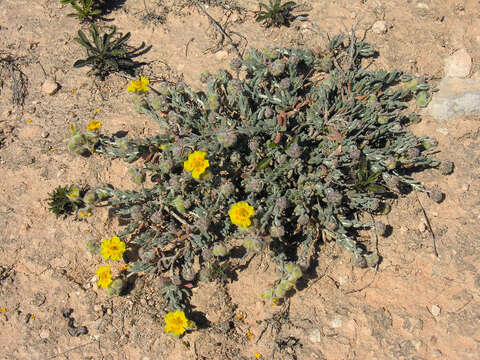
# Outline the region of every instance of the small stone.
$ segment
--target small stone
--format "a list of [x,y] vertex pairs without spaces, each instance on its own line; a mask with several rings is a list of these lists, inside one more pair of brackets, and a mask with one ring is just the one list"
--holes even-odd
[[49,132],[44,130],[41,134],[41,137],[44,138],[48,138],[49,134],[50,136]]
[[44,304],[46,300],[46,296],[44,294],[40,293],[36,293],[35,292],[34,297],[31,302],[31,304],[36,306],[40,306]]
[[377,34],[385,34],[387,31],[387,25],[386,21],[382,20],[379,20],[374,23],[372,27],[372,31]]
[[418,230],[422,233],[426,231],[427,229],[427,227],[425,223],[424,222],[420,222],[418,225]]
[[434,305],[431,307],[431,311],[432,315],[437,317],[438,316],[441,314],[441,309],[438,305]]
[[112,309],[110,308],[109,307],[106,311],[107,314],[110,315],[113,313]]
[[445,136],[447,136],[449,134],[449,130],[446,128],[438,128],[435,130]]
[[40,335],[39,333],[40,338],[44,340],[49,338],[50,334],[49,330],[45,329],[43,329],[40,333]]
[[215,57],[219,60],[224,60],[228,58],[228,52],[224,50],[222,50],[218,51],[215,55]]
[[315,329],[310,333],[309,338],[309,340],[313,343],[320,343],[322,340],[322,335],[320,330],[319,329]]
[[427,9],[428,11],[429,7],[428,4],[427,4],[423,2],[419,2],[416,6],[418,8],[423,9]]
[[42,90],[45,94],[49,95],[53,95],[57,92],[60,87],[60,86],[54,79],[50,78],[49,78],[45,80],[45,81],[42,85]]
[[445,77],[452,77],[463,78],[468,77],[471,71],[472,67],[472,58],[465,49],[460,49],[450,56],[446,58],[445,63],[444,69]]
[[464,183],[461,188],[463,192],[467,192],[469,190],[470,186],[468,183]]
[[480,115],[480,82],[473,79],[465,79],[450,77],[443,79],[438,86],[439,90],[434,96],[427,109],[430,115],[440,122],[444,122],[450,120],[460,117],[471,115],[477,116]]
[[338,318],[336,318],[331,321],[331,327],[334,328],[341,328],[342,326],[342,320]]
[[93,309],[95,312],[99,312],[102,311],[102,306],[98,304],[96,305],[94,305]]
[[442,353],[440,350],[436,349],[435,348],[432,352],[432,358],[441,358],[443,354]]

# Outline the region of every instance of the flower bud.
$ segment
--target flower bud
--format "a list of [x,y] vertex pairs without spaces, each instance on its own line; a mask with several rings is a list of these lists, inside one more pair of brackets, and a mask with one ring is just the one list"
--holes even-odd
[[387,225],[380,221],[376,221],[375,224],[376,233],[378,236],[382,236],[382,237],[386,235],[387,231]]
[[272,75],[277,76],[278,76],[282,75],[285,70],[285,62],[282,60],[276,60],[270,65],[269,69]]
[[232,146],[236,143],[237,139],[237,134],[233,131],[221,131],[217,133],[217,139],[218,141],[223,147],[228,148]]
[[274,290],[275,296],[282,298],[286,295],[287,290],[283,289],[280,285],[277,285]]
[[220,192],[223,196],[228,197],[232,195],[235,189],[234,185],[230,182],[224,182],[220,187]]
[[293,158],[299,158],[302,154],[302,149],[297,143],[293,143],[288,147],[287,152],[288,155]]
[[285,235],[285,231],[283,226],[279,225],[278,226],[276,225],[277,226],[272,226],[270,229],[270,235],[273,237],[280,238],[284,236]]
[[131,218],[135,221],[139,221],[143,220],[144,216],[143,215],[142,208],[138,205],[134,205],[136,206],[132,206],[130,210],[130,214]]
[[447,160],[443,160],[445,161],[442,161],[438,169],[442,175],[450,175],[452,172],[453,174],[454,166],[453,162]]
[[247,238],[243,240],[243,245],[246,249],[251,250],[255,252],[259,252],[261,251],[263,247],[263,243],[258,239],[254,238]]
[[261,298],[262,299],[271,299],[274,295],[274,290],[273,288],[269,288],[267,289],[262,293]]
[[444,200],[445,196],[438,188],[433,188],[433,189],[427,192],[428,196],[434,201],[437,203],[441,203]]
[[88,190],[83,197],[83,201],[88,204],[94,204],[97,200],[97,195],[95,191],[93,190]]
[[341,193],[331,188],[328,188],[326,191],[326,196],[328,203],[329,203],[334,206],[339,206],[342,202],[343,197]]
[[145,180],[145,174],[141,171],[138,169],[134,167],[129,167],[127,171],[127,173],[129,176],[131,181],[136,184],[138,185],[142,184]]
[[69,199],[69,200],[73,202],[79,199],[80,197],[80,191],[79,187],[75,186],[73,186],[68,193],[67,196]]
[[243,63],[243,61],[239,58],[235,58],[231,60],[230,64],[230,68],[235,71],[240,69]]
[[271,107],[266,107],[264,113],[265,118],[271,118],[274,114],[274,113]]
[[179,195],[173,200],[172,204],[176,209],[177,211],[181,213],[185,212],[185,206],[183,197],[180,195]]
[[277,207],[279,211],[283,211],[287,206],[287,201],[285,197],[281,197],[276,200],[276,207]]
[[121,292],[123,289],[124,285],[124,281],[122,278],[118,278],[114,280],[113,280],[111,284],[107,287],[106,292],[107,290],[108,295],[112,296],[115,295],[119,296]]
[[280,81],[279,86],[280,88],[284,90],[288,90],[290,88],[291,84],[291,82],[289,78],[284,78]]
[[284,290],[286,291],[290,290],[293,286],[294,285],[291,281],[287,280],[284,279],[283,281],[282,279],[278,286]]
[[211,95],[209,96],[208,96],[206,104],[207,104],[208,109],[212,110],[213,111],[217,111],[220,105],[219,100],[217,95]]
[[221,257],[225,256],[228,254],[228,250],[225,245],[219,243],[213,246],[212,252],[214,256]]

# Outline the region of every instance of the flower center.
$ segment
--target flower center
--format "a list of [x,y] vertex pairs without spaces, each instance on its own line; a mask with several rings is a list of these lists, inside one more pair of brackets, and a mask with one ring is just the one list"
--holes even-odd
[[203,159],[199,158],[195,158],[197,159],[193,159],[193,167],[196,168],[200,168],[202,167],[204,162]]
[[248,213],[246,209],[243,208],[238,210],[238,215],[243,218],[244,218],[248,217]]

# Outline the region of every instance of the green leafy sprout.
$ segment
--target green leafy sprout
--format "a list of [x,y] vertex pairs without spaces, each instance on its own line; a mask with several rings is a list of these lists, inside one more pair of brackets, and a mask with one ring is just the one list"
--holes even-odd
[[259,3],[260,10],[256,12],[256,22],[262,22],[266,28],[273,26],[278,27],[283,25],[288,26],[293,17],[291,11],[296,7],[296,3],[292,1],[288,1],[282,4],[282,0],[269,0],[269,4]]
[[87,49],[87,58],[76,61],[73,66],[77,68],[83,67],[88,65],[92,67],[91,73],[104,79],[110,73],[121,71],[132,73],[135,68],[141,65],[141,64],[131,60],[149,50],[145,48],[145,43],[142,43],[137,49],[129,50],[127,43],[131,35],[129,31],[126,35],[121,35],[114,37],[116,33],[116,26],[112,27],[110,32],[107,32],[101,35],[96,25],[92,24],[89,30],[91,39],[88,39],[84,32],[81,30],[78,31],[78,36],[74,40]]
[[93,22],[98,16],[102,14],[102,10],[100,8],[100,1],[96,0],[60,0],[64,4],[69,4],[76,10],[76,14],[69,14],[72,16],[77,16],[80,21],[84,21]]

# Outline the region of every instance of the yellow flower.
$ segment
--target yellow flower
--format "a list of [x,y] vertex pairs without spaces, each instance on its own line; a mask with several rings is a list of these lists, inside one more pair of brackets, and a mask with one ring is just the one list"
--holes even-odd
[[91,208],[87,207],[78,210],[78,218],[86,218],[92,216],[93,213]]
[[101,247],[101,256],[106,260],[110,259],[115,260],[121,260],[126,248],[126,244],[122,241],[116,236],[113,236],[112,239],[107,239],[102,242]]
[[92,112],[95,114],[101,113],[100,112],[101,110],[100,109],[96,109]]
[[86,128],[87,130],[92,131],[97,131],[101,126],[102,122],[100,121],[91,120]]
[[1,307],[3,308],[0,308],[0,313],[5,313],[6,312],[6,308],[5,307]]
[[112,282],[112,280],[110,266],[99,266],[99,267],[96,272],[96,276],[97,275],[99,279],[97,283],[98,286],[102,288],[107,288]]
[[193,330],[197,328],[194,322],[187,319],[183,311],[176,311],[174,312],[170,312],[165,315],[164,320],[166,324],[164,328],[165,333],[170,334],[177,337],[184,334],[185,330]]
[[262,358],[262,355],[261,354],[257,352],[257,353],[254,354],[255,359],[257,359],[257,360]]
[[74,201],[78,199],[80,195],[80,189],[77,187],[75,186],[68,192],[67,197],[72,201]]
[[129,92],[133,92],[144,93],[148,91],[149,89],[149,79],[146,77],[141,77],[140,80],[132,80],[127,88],[128,93]]
[[242,228],[246,228],[250,226],[251,222],[250,217],[254,215],[254,208],[244,201],[233,204],[228,213],[233,224],[234,224]]
[[198,180],[205,171],[209,166],[209,161],[205,159],[207,153],[200,151],[195,151],[189,154],[187,161],[184,162],[184,169],[187,171],[192,172],[192,177]]

